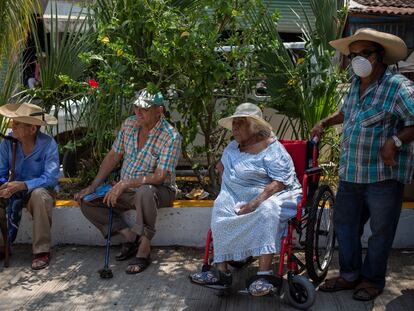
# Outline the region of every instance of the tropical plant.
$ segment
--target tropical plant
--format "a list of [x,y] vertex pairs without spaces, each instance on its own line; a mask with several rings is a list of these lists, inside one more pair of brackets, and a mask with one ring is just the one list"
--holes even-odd
[[[303,57],[297,57],[285,48],[277,31],[277,20],[266,11],[251,11],[250,18],[253,22],[262,19],[261,27],[266,37],[258,46],[261,55],[260,60],[267,83],[267,89],[270,96],[269,104],[280,113],[286,116],[281,123],[277,131],[279,137],[298,139],[308,139],[311,128],[320,120],[328,116],[336,110],[342,99],[344,91],[341,85],[347,81],[346,72],[342,70],[338,61],[334,58],[335,52],[328,42],[338,38],[342,35],[347,13],[347,7],[338,6],[338,0],[310,0],[311,7],[315,18],[315,25],[312,24],[304,10],[305,21],[298,19],[298,25],[301,29],[305,46]],[[322,160],[330,164],[330,176],[335,176],[339,150],[338,133],[332,129],[326,133],[320,147],[325,149]],[[292,137],[286,137],[290,131]]]
[[[6,104],[17,91],[16,85],[19,79],[19,74],[22,64],[20,55],[25,45],[30,21],[34,17],[34,13],[38,5],[37,1],[29,0],[2,0],[0,3],[0,38],[1,36],[0,44],[0,105]],[[0,116],[0,132],[4,132],[7,125]]]
[[[283,46],[282,41],[277,31],[277,24],[267,12],[252,12],[251,19],[256,21],[259,15],[263,18],[262,28],[267,37],[259,46],[261,55],[260,59],[266,76],[271,103],[277,111],[287,116],[285,120],[290,126],[294,139],[308,139],[309,132],[315,123],[335,111],[343,93],[338,90],[338,85],[346,80],[346,74],[333,60],[335,52],[328,42],[337,38],[342,34],[346,13],[346,7],[338,11],[336,0],[328,0],[324,1],[310,0],[311,6],[316,22],[312,25],[304,10],[303,14],[306,19],[305,23],[298,20],[298,24],[301,28],[305,45],[305,57],[297,58]],[[279,134],[283,136],[288,128],[285,123],[279,129]]]
[[59,28],[59,20],[57,10],[57,6],[51,10],[50,28],[50,32],[46,32],[43,20],[31,23],[31,33],[35,46],[37,57],[37,61],[40,66],[40,76],[41,84],[32,91],[28,90],[29,94],[38,99],[47,112],[54,106],[64,105],[61,108],[65,108],[65,100],[72,97],[78,97],[82,94],[73,94],[73,90],[69,90],[66,85],[67,79],[78,80],[82,78],[87,67],[83,62],[79,61],[79,54],[90,50],[93,42],[93,31],[86,13],[86,8],[82,11],[72,16],[72,9],[68,15],[68,18],[63,29]]
[[[96,35],[96,44],[90,51],[82,54],[81,59],[89,66],[88,71],[99,86],[92,91],[96,100],[89,103],[91,113],[86,117],[89,130],[84,142],[94,147],[94,156],[96,160],[104,155],[111,146],[115,133],[114,129],[119,128],[122,121],[131,112],[128,103],[136,91],[145,87],[151,92],[162,91],[166,97],[171,94],[168,110],[178,112],[179,116],[168,113],[167,117],[176,125],[183,137],[183,154],[197,172],[201,171],[197,161],[200,157],[206,159],[212,193],[217,191],[216,178],[214,168],[226,139],[225,132],[217,129],[217,119],[225,114],[250,92],[255,77],[253,69],[255,65],[253,50],[249,47],[257,38],[253,25],[244,25],[246,8],[255,6],[256,1],[169,1],[97,0],[93,7]],[[202,146],[192,144],[199,133],[204,136]],[[200,182],[204,184],[204,177],[198,174]]]
[[[175,87],[182,90],[179,97],[173,100],[173,106],[180,114],[181,118],[177,120],[176,125],[183,137],[183,156],[189,162],[196,173],[202,186],[215,195],[219,189],[215,168],[224,146],[228,141],[228,133],[218,126],[217,120],[229,114],[238,104],[249,99],[254,85],[257,83],[257,68],[258,64],[254,46],[262,38],[255,23],[247,23],[247,12],[262,4],[258,1],[208,1],[207,5],[195,12],[185,12],[187,18],[182,25],[177,56],[173,62],[176,66],[176,72],[180,73],[178,80],[174,81]],[[205,182],[201,173],[201,168],[206,169],[209,182]],[[197,135],[203,140],[201,144],[195,142]]]

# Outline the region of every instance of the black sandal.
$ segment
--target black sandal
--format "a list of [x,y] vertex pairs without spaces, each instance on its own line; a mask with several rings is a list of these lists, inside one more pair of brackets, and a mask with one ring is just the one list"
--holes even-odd
[[137,236],[135,241],[133,242],[127,242],[120,244],[122,245],[120,253],[115,256],[116,261],[123,261],[132,257],[133,256],[135,256],[138,250],[139,246],[139,236]]
[[[128,274],[137,274],[142,272],[151,264],[151,260],[149,255],[148,257],[135,257],[128,266],[125,272]],[[135,269],[138,268],[138,270]]]

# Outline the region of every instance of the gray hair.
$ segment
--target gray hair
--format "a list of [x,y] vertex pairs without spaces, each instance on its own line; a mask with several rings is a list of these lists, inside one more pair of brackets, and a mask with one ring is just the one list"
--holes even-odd
[[264,125],[260,124],[256,122],[250,118],[247,118],[249,123],[251,132],[255,135],[265,138],[273,137],[274,135],[273,131]]

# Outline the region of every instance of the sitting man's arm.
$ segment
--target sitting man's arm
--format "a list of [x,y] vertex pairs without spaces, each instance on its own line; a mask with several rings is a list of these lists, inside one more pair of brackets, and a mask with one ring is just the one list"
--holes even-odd
[[252,212],[257,209],[258,206],[273,195],[278,192],[282,191],[285,187],[285,185],[281,182],[274,180],[266,186],[262,192],[253,200],[246,204],[242,206],[241,207],[238,213],[239,215],[246,214]]
[[46,153],[44,161],[40,165],[44,166],[44,170],[40,176],[29,180],[21,181],[12,181],[4,184],[2,191],[5,191],[6,195],[1,195],[6,198],[7,198],[15,193],[20,191],[27,190],[29,193],[33,190],[37,188],[54,188],[58,184],[59,168],[59,159],[58,148],[56,143],[53,139],[49,145]]
[[106,178],[115,168],[122,159],[123,155],[122,153],[118,153],[112,148],[105,157],[101,164],[98,172],[92,183],[87,187],[80,191],[79,193],[75,194],[74,199],[79,202],[82,198],[88,194],[93,193],[98,186],[104,182]]
[[110,206],[114,206],[117,200],[121,193],[130,188],[137,188],[144,184],[159,185],[163,184],[167,177],[169,173],[174,172],[175,168],[177,164],[181,149],[181,137],[178,135],[163,147],[161,151],[158,165],[154,172],[134,179],[125,179],[117,183],[106,195],[104,199],[104,203]]
[[157,168],[154,173],[149,174],[146,176],[142,176],[138,178],[134,179],[125,179],[117,183],[106,195],[103,201],[106,204],[110,206],[115,206],[117,200],[121,193],[130,188],[137,188],[143,184],[160,185],[164,182],[168,175],[168,172],[161,169]]

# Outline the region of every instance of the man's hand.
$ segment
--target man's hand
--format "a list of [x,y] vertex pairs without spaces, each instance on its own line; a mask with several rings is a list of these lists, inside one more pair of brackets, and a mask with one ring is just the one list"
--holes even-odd
[[96,188],[91,185],[89,185],[89,186],[83,189],[79,192],[74,195],[74,200],[76,200],[80,205],[81,200],[87,195],[94,192]]
[[258,206],[255,204],[251,202],[248,203],[241,206],[239,211],[236,213],[239,215],[247,214],[253,212],[257,209]]
[[15,193],[22,191],[27,190],[27,186],[26,186],[25,182],[19,181],[11,181],[13,182],[8,182],[4,184],[0,187],[0,197],[8,199],[9,198]]
[[393,138],[389,138],[381,148],[380,150],[380,154],[383,160],[385,165],[389,166],[393,166],[397,165],[397,163],[395,159],[397,154],[398,150],[395,145]]
[[321,121],[317,123],[316,123],[314,127],[311,130],[311,139],[315,137],[317,137],[317,138],[319,142],[321,138],[324,131],[324,127],[322,121]]
[[116,183],[106,194],[103,200],[103,203],[107,205],[107,206],[114,207],[116,204],[118,198],[128,187],[125,181],[121,181],[117,183]]

